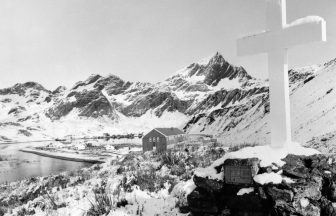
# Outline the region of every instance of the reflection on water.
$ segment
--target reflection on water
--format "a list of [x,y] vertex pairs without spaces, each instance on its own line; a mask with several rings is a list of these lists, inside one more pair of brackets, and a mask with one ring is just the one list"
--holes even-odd
[[85,167],[92,165],[93,164],[88,163],[69,161],[52,158],[45,157],[29,153],[19,151],[20,147],[21,149],[23,145],[15,147],[6,145],[0,145],[0,157],[4,159],[3,161],[0,161],[0,183],[9,182],[23,179],[27,177],[40,176],[46,176],[50,174],[56,174],[65,171],[70,171]]

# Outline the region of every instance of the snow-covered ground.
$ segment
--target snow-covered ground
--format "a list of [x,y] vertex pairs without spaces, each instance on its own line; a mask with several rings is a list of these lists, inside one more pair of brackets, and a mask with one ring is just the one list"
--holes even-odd
[[[181,216],[185,214],[179,212],[179,206],[186,205],[186,196],[194,190],[196,186],[192,180],[192,174],[195,167],[210,165],[213,160],[217,159],[222,155],[223,151],[210,148],[204,149],[204,145],[197,148],[190,148],[189,153],[177,150],[171,154],[167,154],[165,160],[163,155],[154,154],[150,152],[143,154],[132,153],[119,158],[110,158],[106,163],[95,165],[89,168],[85,168],[76,172],[70,172],[54,176],[33,178],[0,186],[0,204],[11,203],[7,208],[13,209],[7,215],[29,214],[34,215],[74,215],[78,216],[91,215],[100,211],[100,214],[133,216],[134,215],[146,215],[150,216],[163,215],[169,216],[174,215]],[[17,201],[17,197],[21,197],[21,201]]]

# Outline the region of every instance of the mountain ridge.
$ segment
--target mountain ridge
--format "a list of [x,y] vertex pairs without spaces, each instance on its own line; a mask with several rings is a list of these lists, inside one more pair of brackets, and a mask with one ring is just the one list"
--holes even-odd
[[[24,130],[35,128],[31,131],[33,138],[37,134],[41,137],[52,137],[73,134],[81,135],[105,132],[143,132],[153,127],[174,126],[182,128],[188,133],[207,133],[223,137],[225,142],[248,140],[252,142],[268,143],[269,131],[267,124],[269,109],[268,82],[253,77],[242,67],[231,65],[220,53],[216,53],[210,58],[200,63],[193,63],[183,68],[162,81],[157,83],[141,82],[130,82],[112,74],[105,76],[93,74],[86,79],[76,83],[70,88],[61,86],[52,91],[46,89],[38,83],[30,82],[19,84],[0,90],[0,106],[4,114],[0,115],[0,128],[9,131],[7,138],[16,139],[30,138],[17,134],[17,129]],[[289,70],[291,97],[295,97],[298,92],[307,85],[314,82],[326,70],[333,70],[336,61],[332,60],[322,65],[300,68],[296,68]],[[74,128],[70,127],[75,123],[82,124],[82,127]],[[242,139],[236,139],[237,135]],[[64,130],[59,128],[64,126]]]

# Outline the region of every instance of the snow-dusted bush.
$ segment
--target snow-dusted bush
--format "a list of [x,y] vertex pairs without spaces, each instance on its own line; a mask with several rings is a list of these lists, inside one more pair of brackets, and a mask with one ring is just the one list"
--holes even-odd
[[109,214],[112,209],[113,209],[114,205],[112,197],[108,194],[104,191],[95,191],[94,194],[94,201],[91,201],[91,205],[90,209],[87,212],[87,216],[96,216],[105,215]]

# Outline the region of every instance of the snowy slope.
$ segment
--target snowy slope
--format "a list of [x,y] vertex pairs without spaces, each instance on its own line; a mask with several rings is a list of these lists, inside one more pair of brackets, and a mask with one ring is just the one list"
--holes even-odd
[[[305,143],[315,137],[320,137],[327,133],[332,134],[336,134],[335,120],[336,116],[335,110],[336,106],[335,87],[336,89],[336,61],[333,60],[325,64],[293,69],[289,71],[290,79],[291,94],[290,98],[291,102],[291,108],[292,134],[293,140],[303,143]],[[237,104],[236,103],[219,110],[212,115],[204,115],[191,125],[189,132],[203,131],[209,133],[219,134],[222,142],[228,144],[251,143],[260,143],[265,144],[270,141],[270,128],[268,127],[269,115],[269,109],[268,94],[266,90],[261,97],[256,94],[253,95],[244,102]],[[214,122],[209,120],[214,119]],[[241,110],[248,110],[245,112]]]

